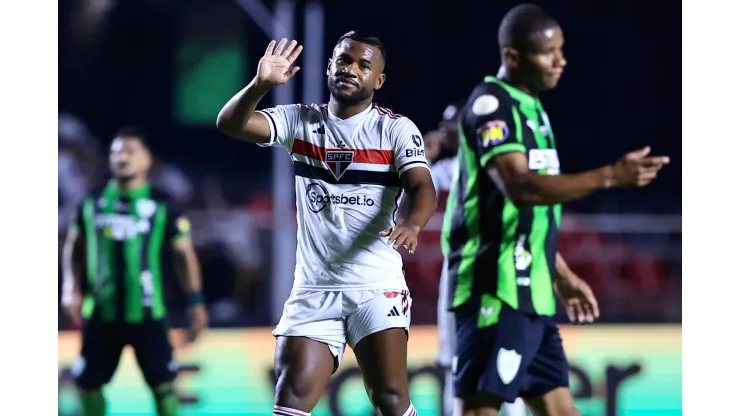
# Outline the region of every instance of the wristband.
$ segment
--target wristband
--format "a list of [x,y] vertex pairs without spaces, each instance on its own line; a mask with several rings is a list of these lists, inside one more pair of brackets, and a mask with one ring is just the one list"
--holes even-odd
[[188,306],[193,306],[200,305],[204,303],[204,299],[202,293],[200,292],[188,292],[187,295],[187,300]]

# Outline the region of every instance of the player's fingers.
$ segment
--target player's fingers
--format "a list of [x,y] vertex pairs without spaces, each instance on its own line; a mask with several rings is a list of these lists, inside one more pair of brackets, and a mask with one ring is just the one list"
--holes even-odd
[[629,153],[625,156],[626,159],[633,160],[641,159],[645,157],[649,154],[650,150],[650,146],[647,146],[643,148]]
[[287,58],[292,52],[295,48],[297,44],[297,40],[290,40],[292,41],[288,42],[285,48],[281,53],[281,56]]
[[573,305],[576,316],[577,321],[580,325],[581,324],[585,322],[585,313],[583,308],[581,304],[577,300],[573,302]]
[[281,39],[274,51],[273,55],[282,55],[282,53],[286,45],[288,39],[284,38],[282,39]]
[[409,244],[409,253],[412,254],[415,252],[418,244],[418,240],[416,238],[412,238]]
[[264,56],[271,56],[274,50],[276,42],[275,40],[272,40],[268,43]]
[[393,229],[394,228],[387,228],[385,229],[378,234],[381,236],[388,236],[392,233]]
[[592,312],[594,319],[595,320],[599,318],[600,314],[598,303],[593,295],[588,299],[588,304]]
[[655,157],[653,158],[646,158],[639,161],[641,167],[646,168],[659,168],[668,163],[667,158],[659,157]]
[[294,66],[288,73],[288,77],[291,78],[296,75],[296,74],[300,69],[300,67],[296,66]]
[[408,246],[408,236],[404,233],[403,233],[398,236],[394,245],[394,249],[397,249],[402,246]]
[[288,62],[291,64],[296,60],[301,53],[303,49],[303,45],[298,45],[287,58]]
[[565,309],[569,320],[570,322],[575,323],[576,321],[576,316],[574,308],[572,305],[568,304]]

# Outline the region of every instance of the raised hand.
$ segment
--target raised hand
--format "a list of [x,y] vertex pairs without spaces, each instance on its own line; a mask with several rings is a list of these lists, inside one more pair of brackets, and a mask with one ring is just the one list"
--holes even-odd
[[288,82],[301,68],[297,66],[291,67],[302,51],[303,47],[293,40],[288,43],[287,39],[283,38],[275,47],[276,41],[272,40],[268,45],[264,55],[259,61],[256,79],[257,85],[266,88],[271,88]]
[[615,186],[625,188],[646,186],[656,178],[659,170],[665,165],[669,163],[669,158],[664,156],[654,157],[647,157],[650,152],[650,147],[646,147],[642,149],[628,153],[624,156],[612,166],[613,177]]

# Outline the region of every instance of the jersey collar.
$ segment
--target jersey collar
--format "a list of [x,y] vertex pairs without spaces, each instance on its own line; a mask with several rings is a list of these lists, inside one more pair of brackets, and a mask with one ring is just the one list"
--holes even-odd
[[327,111],[327,116],[329,120],[335,123],[347,122],[353,120],[359,119],[363,117],[371,111],[372,111],[375,104],[371,103],[366,109],[359,113],[353,116],[346,119],[342,119],[332,113],[330,106],[326,105]]
[[525,106],[536,106],[539,100],[531,95],[511,85],[500,79],[493,76],[487,76],[484,78],[484,82],[497,84],[503,88],[515,99]]
[[151,187],[149,183],[135,189],[123,190],[119,188],[115,180],[110,180],[106,187],[106,193],[115,193],[118,197],[137,198],[141,198],[146,197],[149,195]]

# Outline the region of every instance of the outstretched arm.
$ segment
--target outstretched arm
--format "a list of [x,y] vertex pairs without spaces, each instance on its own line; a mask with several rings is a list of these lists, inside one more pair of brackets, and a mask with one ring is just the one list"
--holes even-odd
[[662,166],[670,161],[665,157],[647,157],[650,149],[646,148],[627,154],[616,163],[601,168],[574,174],[542,175],[530,170],[528,158],[522,152],[507,152],[493,157],[486,165],[486,171],[497,186],[514,204],[549,205],[563,203],[582,198],[597,191],[617,186],[624,187],[645,186],[654,180]]
[[302,47],[294,40],[288,43],[286,39],[282,39],[276,48],[274,40],[269,43],[264,55],[260,60],[255,78],[251,81],[249,85],[232,97],[224,106],[218,115],[216,124],[219,130],[229,136],[253,143],[269,143],[271,135],[270,122],[265,115],[255,111],[257,105],[263,96],[275,86],[286,83],[297,73],[300,68],[291,66],[302,51]]

